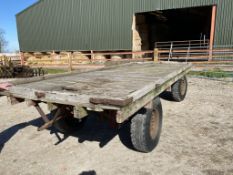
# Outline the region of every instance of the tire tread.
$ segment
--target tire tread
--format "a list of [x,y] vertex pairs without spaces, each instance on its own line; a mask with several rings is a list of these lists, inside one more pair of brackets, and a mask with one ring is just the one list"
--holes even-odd
[[[159,98],[155,98],[153,101],[153,105],[151,109],[145,108],[143,108],[132,118],[131,123],[131,141],[135,149],[139,151],[147,153],[152,151],[157,145],[159,141],[161,132],[162,124],[162,107],[161,102]],[[160,114],[159,125],[159,130],[155,140],[153,140],[150,138],[149,131],[151,115],[153,111],[154,110],[158,110],[159,114]]]
[[[183,78],[177,81],[177,82],[172,85],[172,99],[177,102],[180,102],[184,100],[187,93],[187,79],[185,75]],[[184,95],[182,95],[180,89],[180,85],[181,81],[182,81],[184,80],[186,84],[186,90]]]

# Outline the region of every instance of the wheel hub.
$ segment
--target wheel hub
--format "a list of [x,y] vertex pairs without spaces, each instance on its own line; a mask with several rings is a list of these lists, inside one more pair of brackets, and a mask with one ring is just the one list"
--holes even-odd
[[152,114],[150,124],[150,137],[154,140],[156,137],[158,132],[159,126],[159,115],[158,111],[153,111]]
[[185,95],[187,86],[186,87],[186,82],[183,78],[180,82],[180,92],[182,96]]

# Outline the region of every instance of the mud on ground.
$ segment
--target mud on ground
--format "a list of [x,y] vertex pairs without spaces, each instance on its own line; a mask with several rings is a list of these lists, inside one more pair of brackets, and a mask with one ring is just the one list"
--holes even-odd
[[[184,102],[178,103],[167,101],[162,101],[164,112],[163,130],[160,143],[156,149],[151,153],[147,154],[137,152],[131,149],[130,141],[128,140],[127,129],[124,125],[120,133],[107,125],[94,118],[90,119],[87,124],[80,132],[68,137],[61,143],[57,144],[57,139],[50,129],[42,132],[37,132],[37,127],[43,122],[37,117],[40,117],[33,107],[28,108],[26,104],[22,103],[15,106],[10,106],[5,97],[0,98],[0,175],[12,175],[16,174],[29,175],[42,175],[46,174],[53,175],[104,174],[108,174],[159,175],[233,175],[233,83],[201,79],[189,78],[189,91],[187,97]],[[43,108],[48,112],[44,104]]]

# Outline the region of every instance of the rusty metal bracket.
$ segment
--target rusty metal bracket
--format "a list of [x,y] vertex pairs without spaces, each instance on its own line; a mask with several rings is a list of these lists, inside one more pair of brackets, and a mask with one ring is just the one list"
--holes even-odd
[[35,92],[35,95],[38,99],[45,98],[45,96],[46,96],[44,92]]
[[61,109],[58,109],[54,116],[55,117],[51,120],[49,120],[49,119],[45,113],[44,112],[39,105],[39,103],[31,100],[29,100],[28,103],[29,106],[34,106],[39,113],[45,123],[45,124],[38,128],[38,131],[40,131],[50,128],[52,125],[53,127],[54,122],[55,122],[61,119],[62,117],[63,116],[59,116],[60,110]]
[[58,109],[54,116],[54,118],[48,122],[47,122],[39,128],[38,127],[38,131],[40,131],[50,128],[52,125],[53,127],[54,122],[55,122],[61,119],[62,117],[63,116],[59,116],[60,110],[61,109]]
[[[45,123],[40,128],[39,126],[38,131],[41,131],[49,128],[53,126],[54,122],[55,122],[61,119],[62,117],[63,116],[59,116],[60,110],[61,109],[58,109],[54,116],[55,117],[51,120],[49,120],[49,119],[45,113],[44,112],[39,105],[39,102],[34,101],[30,100],[27,101],[27,102],[29,106],[34,106],[37,110],[41,116]],[[62,142],[62,140],[56,131],[54,133],[56,136],[58,140],[58,143]]]
[[50,121],[47,116],[44,112],[39,105],[39,103],[31,100],[27,101],[29,106],[34,106],[44,121],[46,123]]
[[45,123],[49,122],[50,121],[47,116],[38,104],[36,105],[35,106],[35,107],[41,116]]

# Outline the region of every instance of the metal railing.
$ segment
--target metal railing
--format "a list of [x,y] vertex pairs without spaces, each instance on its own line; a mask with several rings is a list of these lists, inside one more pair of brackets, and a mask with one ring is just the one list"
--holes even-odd
[[176,61],[233,61],[233,46],[229,47],[215,47],[212,49],[207,48],[199,49],[193,49],[187,48],[187,50],[172,50],[172,52],[169,50],[159,50],[159,60]]
[[210,41],[208,40],[187,40],[183,41],[174,41],[160,42],[156,42],[155,44],[155,48],[158,48],[160,50],[176,50],[180,49],[181,50],[189,48],[198,48],[200,49],[209,47],[210,43]]
[[158,56],[160,60],[175,61],[233,61],[233,45],[217,46],[218,45],[214,46],[212,50],[209,46],[209,40],[193,40],[189,41],[178,41],[164,42],[160,42],[155,44],[157,47],[159,51],[159,55]]

